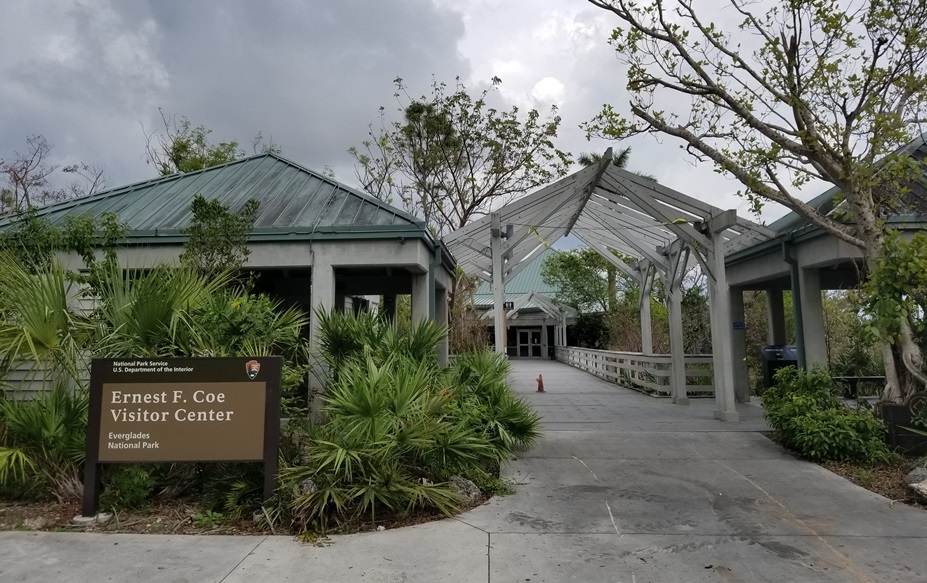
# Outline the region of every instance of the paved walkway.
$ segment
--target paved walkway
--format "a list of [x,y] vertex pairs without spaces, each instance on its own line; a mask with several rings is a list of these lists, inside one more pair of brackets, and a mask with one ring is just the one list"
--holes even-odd
[[[201,537],[0,532],[0,581],[150,581],[489,582],[608,582],[613,583],[739,581],[800,582],[927,581],[927,513],[874,495],[810,463],[794,460],[757,432],[766,429],[758,406],[740,405],[741,423],[714,421],[711,400],[698,400],[682,408],[611,385],[562,364],[546,362],[514,362],[514,385],[543,415],[547,434],[541,446],[509,465],[506,472],[520,484],[515,495],[497,499],[458,518],[404,529],[332,538],[330,547],[303,546],[289,537]],[[544,373],[546,394],[534,393],[537,373]]]

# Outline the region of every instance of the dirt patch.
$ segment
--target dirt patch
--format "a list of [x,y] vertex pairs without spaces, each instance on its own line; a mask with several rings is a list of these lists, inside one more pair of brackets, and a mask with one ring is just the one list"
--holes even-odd
[[[93,532],[147,534],[222,535],[297,534],[279,529],[273,532],[251,517],[236,520],[203,511],[201,504],[193,498],[160,502],[142,510],[121,510],[114,513],[112,519],[104,524],[81,525],[71,523],[73,519],[81,514],[81,503],[31,502],[0,501],[0,531],[11,530],[73,532]],[[404,527],[446,518],[442,513],[421,511],[412,514],[394,515],[387,513],[377,516],[377,521],[363,520],[346,525],[340,530],[333,530],[331,534],[363,532]],[[473,506],[479,506],[486,503],[491,497],[484,494]]]
[[152,534],[220,534],[224,535],[247,534],[266,534],[260,525],[252,519],[232,520],[216,515],[205,514],[190,501],[182,500],[156,504],[142,510],[122,510],[114,513],[112,519],[105,524],[77,525],[70,521],[81,514],[79,503],[29,502],[18,502],[0,501],[0,530],[26,530]]
[[874,466],[844,462],[826,462],[820,465],[836,474],[860,486],[885,497],[889,499],[926,510],[927,505],[915,497],[906,484],[905,477],[912,469],[916,463],[916,458],[906,458],[898,462]]

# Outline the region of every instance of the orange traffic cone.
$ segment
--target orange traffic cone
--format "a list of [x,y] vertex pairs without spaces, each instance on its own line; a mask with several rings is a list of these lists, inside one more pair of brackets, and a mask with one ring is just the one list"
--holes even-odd
[[541,393],[545,392],[544,390],[543,377],[540,373],[537,379],[538,386],[537,388],[537,392]]

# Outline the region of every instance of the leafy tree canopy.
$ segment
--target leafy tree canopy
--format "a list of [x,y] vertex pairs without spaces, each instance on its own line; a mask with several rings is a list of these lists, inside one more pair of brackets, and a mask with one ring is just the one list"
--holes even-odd
[[[614,269],[605,258],[593,249],[585,248],[553,253],[544,259],[541,275],[544,282],[557,290],[557,300],[576,307],[582,311],[596,311],[607,312],[613,307],[615,290],[610,288],[608,277],[609,271]],[[632,289],[633,283],[624,275],[619,277],[621,283],[620,290]]]
[[[201,124],[196,126],[184,116],[171,115],[159,107],[163,128],[146,134],[146,153],[147,163],[154,165],[161,176],[177,173],[187,173],[231,162],[244,157],[246,153],[237,140],[212,143],[209,138],[212,130]],[[265,153],[280,154],[281,148],[271,142],[266,144],[260,131],[250,143],[254,154]]]
[[[68,216],[62,229],[52,225],[48,219],[39,215],[35,208],[17,211],[10,226],[0,233],[0,251],[6,254],[18,264],[33,272],[50,269],[55,251],[75,252],[83,261],[86,274],[70,273],[72,279],[94,285],[103,272],[116,267],[119,245],[129,232],[127,227],[113,212],[105,212],[96,217],[88,215]],[[98,252],[102,253],[102,258],[98,257]]]
[[188,236],[181,258],[181,262],[201,272],[213,274],[241,267],[250,253],[247,243],[260,203],[255,198],[248,201],[235,213],[216,199],[208,200],[201,195],[197,195],[191,205],[193,216],[192,224],[184,231]]
[[[693,0],[657,0],[645,4],[626,0],[588,0],[592,4],[615,15],[618,24],[609,39],[626,69],[630,116],[609,104],[585,126],[589,134],[617,140],[644,132],[678,138],[688,153],[737,179],[757,212],[765,201],[782,204],[829,233],[862,249],[870,272],[875,271],[885,248],[884,220],[903,202],[912,182],[923,175],[924,165],[900,149],[921,133],[927,99],[927,0],[866,0],[846,6],[823,0],[753,2],[728,0],[730,14],[740,21],[728,30],[710,21]],[[908,321],[898,316],[899,332],[883,350],[887,377],[884,400],[899,401],[921,388],[914,379],[922,375],[923,359]],[[841,215],[823,213],[803,202],[796,191],[816,179],[840,188]]]
[[570,163],[570,156],[554,146],[560,122],[555,106],[544,119],[536,109],[522,116],[516,106],[506,111],[495,108],[488,103],[502,80],[494,78],[491,86],[474,97],[459,80],[452,91],[443,83],[433,82],[431,95],[411,98],[402,79],[395,79],[399,121],[389,121],[385,109],[381,107],[378,127],[370,126],[369,137],[358,146],[348,149],[355,159],[355,174],[366,191],[381,200],[401,202],[409,211],[422,217],[431,229],[439,233],[449,232],[520,194],[565,175]]

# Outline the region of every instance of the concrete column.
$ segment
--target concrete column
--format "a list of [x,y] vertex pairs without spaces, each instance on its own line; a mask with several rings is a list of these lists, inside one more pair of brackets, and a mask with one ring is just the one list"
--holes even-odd
[[671,353],[671,374],[670,378],[672,402],[678,405],[689,405],[686,387],[685,360],[685,354],[682,318],[682,292],[678,284],[673,284],[669,286],[668,297],[668,305]]
[[504,266],[501,233],[501,217],[496,213],[491,213],[491,244],[492,280],[494,324],[494,336],[496,353],[506,354],[505,323],[505,313],[503,306],[505,297],[503,272]]
[[821,293],[820,274],[818,268],[800,268],[800,297],[804,337],[805,359],[806,366],[810,369],[816,367],[827,367],[828,363],[823,305]]
[[[442,326],[446,329],[448,325],[449,306],[448,305],[448,291],[445,289],[436,289],[435,308],[435,321],[438,326]],[[449,353],[449,341],[447,333],[446,333],[440,343],[438,349],[438,362],[442,367],[447,366]]]
[[415,274],[412,276],[411,319],[413,326],[417,325],[422,319],[428,319],[432,309],[432,303],[435,299],[429,296],[429,276],[426,272],[422,274]]
[[561,346],[568,347],[567,328],[567,318],[565,313],[561,312],[560,316],[561,326]]
[[719,232],[712,232],[711,237],[711,248],[707,254],[707,262],[712,273],[709,276],[709,305],[711,322],[715,403],[714,417],[726,421],[739,421],[739,415],[736,410],[734,392],[732,343],[730,313],[731,315],[730,292],[726,278],[723,249],[724,241]]
[[541,355],[542,359],[548,359],[548,328],[545,320],[542,324],[541,333]]
[[310,349],[312,357],[313,372],[310,376],[310,390],[322,390],[327,380],[329,372],[321,353],[321,333],[318,318],[315,314],[319,311],[330,312],[335,306],[335,278],[333,266],[323,259],[319,258],[314,261],[311,271],[310,320]]
[[781,289],[768,289],[766,292],[767,308],[768,326],[768,344],[773,345],[782,345],[786,344],[786,331],[783,292]]
[[732,288],[731,293],[731,309],[730,318],[732,322],[732,353],[734,390],[736,402],[745,403],[750,401],[750,393],[748,369],[747,365],[745,313],[744,307],[743,290],[739,288]]

